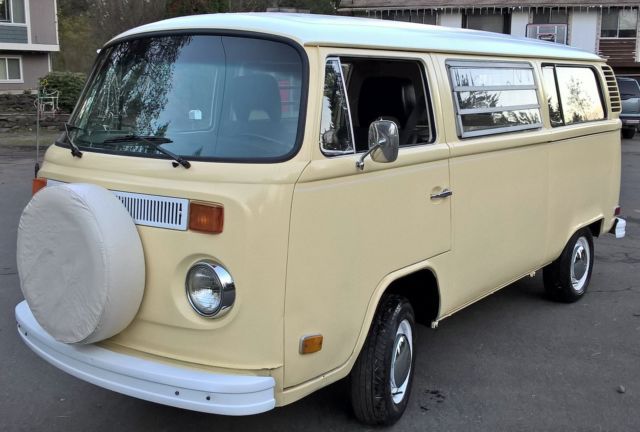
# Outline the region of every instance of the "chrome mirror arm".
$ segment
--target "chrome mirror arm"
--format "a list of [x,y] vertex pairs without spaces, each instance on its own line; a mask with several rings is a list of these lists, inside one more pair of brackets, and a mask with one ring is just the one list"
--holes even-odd
[[364,169],[365,164],[365,160],[367,156],[380,147],[380,145],[376,145],[363,154],[357,162],[356,160],[356,168],[361,171]]

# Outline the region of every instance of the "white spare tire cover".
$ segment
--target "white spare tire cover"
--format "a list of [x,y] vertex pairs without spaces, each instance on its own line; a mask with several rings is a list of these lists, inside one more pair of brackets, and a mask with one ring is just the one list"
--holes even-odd
[[113,193],[99,186],[87,184],[68,184],[44,188],[36,193],[23,212],[19,224],[17,248],[17,264],[22,291],[29,306],[39,324],[56,340],[66,343],[92,343],[114,336],[126,328],[137,314],[142,298],[145,280],[145,266],[142,245],[134,223],[124,206]]

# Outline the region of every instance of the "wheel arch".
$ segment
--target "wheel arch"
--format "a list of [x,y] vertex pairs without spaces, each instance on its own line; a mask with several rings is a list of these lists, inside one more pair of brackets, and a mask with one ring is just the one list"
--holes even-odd
[[385,294],[397,294],[406,297],[413,307],[417,323],[427,325],[436,320],[439,314],[440,304],[440,293],[437,272],[428,262],[422,262],[388,274],[378,285],[372,294],[354,350],[348,362],[348,371],[352,368],[365,342],[382,299]]
[[396,279],[387,286],[380,297],[380,299],[387,294],[396,294],[407,298],[413,307],[417,323],[429,326],[438,316],[440,305],[440,294],[438,286],[438,281],[434,271],[430,268],[424,268],[408,274],[407,274]]
[[[431,324],[431,321],[436,320],[439,313],[440,303],[440,293],[437,272],[429,261],[423,261],[391,273],[383,278],[372,292],[362,323],[361,328],[352,352],[348,359],[339,367],[316,378],[298,385],[284,389],[283,393],[279,395],[278,405],[284,405],[300,399],[316,390],[345,377],[350,373],[364,345],[382,298],[385,294],[392,293],[406,296],[411,303],[418,323]],[[422,284],[428,284],[429,295],[418,293],[408,287],[413,283]],[[424,300],[437,302],[437,307],[421,309],[421,305]],[[432,313],[436,314],[430,322]]]

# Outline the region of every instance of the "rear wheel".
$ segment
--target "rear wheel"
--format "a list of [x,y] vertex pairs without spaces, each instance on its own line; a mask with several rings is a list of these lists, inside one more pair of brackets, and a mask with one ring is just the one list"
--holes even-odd
[[351,400],[355,416],[363,423],[374,425],[389,425],[395,423],[402,415],[407,405],[412,384],[415,358],[414,352],[415,340],[415,320],[413,308],[406,298],[395,295],[384,296],[381,301],[365,344],[351,373]]
[[585,293],[589,284],[592,272],[594,259],[594,253],[593,238],[590,229],[586,228],[579,231],[573,235],[565,247],[560,257],[555,261],[543,269],[543,276],[545,288],[550,297],[555,300],[565,302],[574,302],[580,299]]

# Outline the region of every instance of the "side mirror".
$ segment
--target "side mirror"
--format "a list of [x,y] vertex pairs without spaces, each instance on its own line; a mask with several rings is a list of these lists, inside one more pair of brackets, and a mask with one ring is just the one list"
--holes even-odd
[[356,167],[360,170],[364,170],[364,159],[370,154],[372,159],[377,162],[384,163],[394,162],[397,159],[399,147],[399,133],[397,124],[389,120],[377,120],[370,124],[368,135],[369,150],[356,162]]

